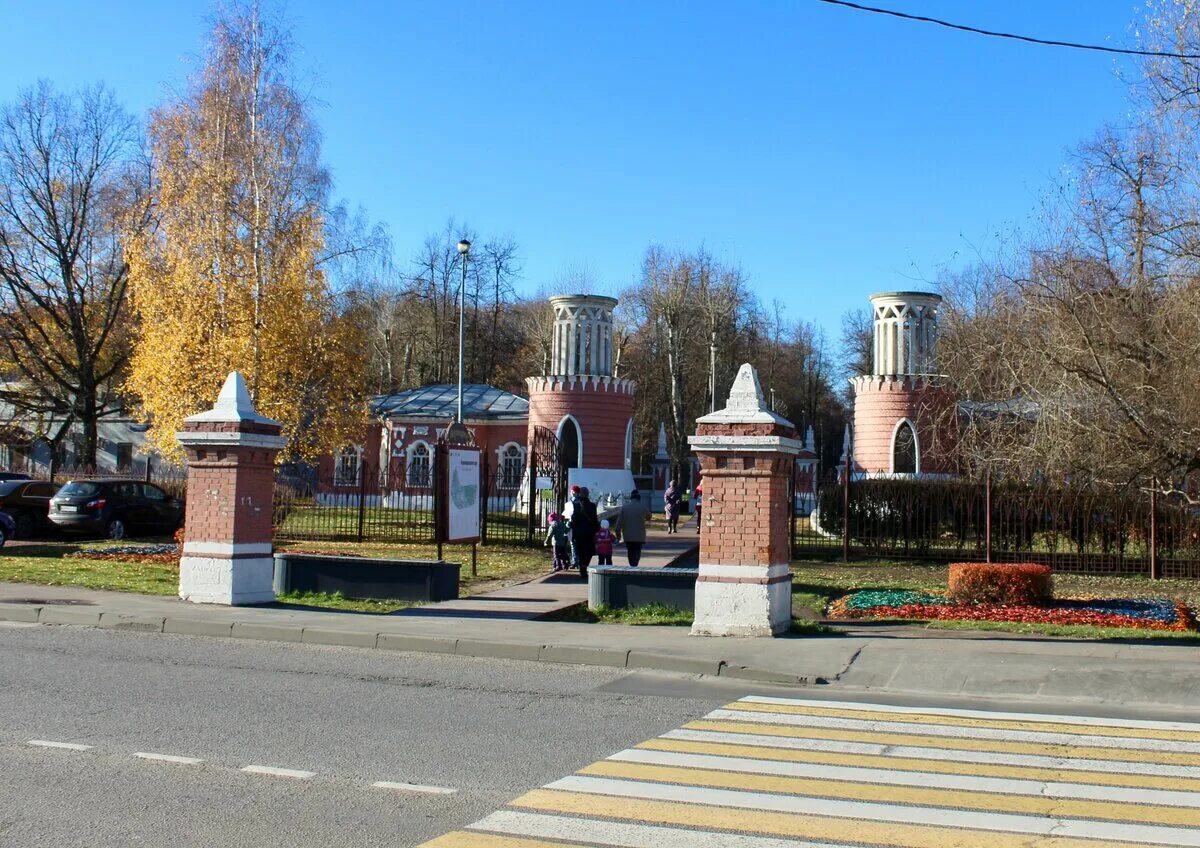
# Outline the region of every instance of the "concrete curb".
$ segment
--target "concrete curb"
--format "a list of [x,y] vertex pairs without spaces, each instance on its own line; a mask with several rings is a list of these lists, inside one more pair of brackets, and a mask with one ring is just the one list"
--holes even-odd
[[79,626],[106,629],[266,641],[424,653],[456,654],[462,656],[659,671],[694,675],[719,676],[760,682],[799,685],[826,683],[826,679],[804,677],[777,671],[727,664],[724,660],[695,658],[624,649],[565,645],[499,642],[320,627],[308,627],[298,624],[272,624],[180,616],[159,616],[71,606],[40,606],[0,603],[0,621]]

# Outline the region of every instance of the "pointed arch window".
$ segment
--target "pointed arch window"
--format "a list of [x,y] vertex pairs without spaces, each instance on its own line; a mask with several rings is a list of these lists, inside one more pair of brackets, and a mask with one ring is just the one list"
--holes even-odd
[[901,422],[897,427],[893,436],[892,459],[892,472],[898,474],[918,474],[918,445],[916,433],[911,423],[907,420]]

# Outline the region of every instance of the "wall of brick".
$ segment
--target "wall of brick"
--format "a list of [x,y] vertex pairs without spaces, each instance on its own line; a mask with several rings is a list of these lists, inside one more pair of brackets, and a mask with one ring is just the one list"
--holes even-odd
[[583,468],[620,469],[625,467],[626,434],[633,407],[632,385],[626,390],[621,389],[616,381],[607,384],[599,382],[552,383],[539,380],[537,385],[531,385],[528,440],[532,442],[534,428],[540,426],[557,433],[558,425],[567,414],[573,415],[580,427],[583,444]]
[[891,468],[892,437],[898,421],[907,419],[915,423],[920,449],[920,472],[925,473],[955,473],[954,453],[957,447],[954,413],[956,400],[948,388],[923,380],[872,376],[855,378],[854,385],[853,461],[856,469],[869,473],[888,473]]
[[772,452],[730,452],[712,453],[697,451],[700,459],[704,491],[704,504],[700,543],[701,562],[715,565],[768,565],[790,561],[788,500],[787,493],[792,457]]
[[272,539],[271,516],[272,510],[274,461],[275,451],[237,447],[216,447],[188,450],[187,510],[185,516],[185,537],[189,542],[268,543]]

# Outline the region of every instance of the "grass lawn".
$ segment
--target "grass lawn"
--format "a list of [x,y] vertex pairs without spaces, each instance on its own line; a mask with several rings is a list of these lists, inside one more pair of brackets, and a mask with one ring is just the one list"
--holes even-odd
[[350,611],[363,613],[386,614],[420,605],[420,602],[399,600],[347,599],[339,592],[333,594],[313,592],[291,592],[278,595],[277,600],[279,604]]
[[0,550],[0,581],[68,586],[159,595],[175,595],[178,590],[179,571],[177,565],[162,563],[140,563],[106,559],[67,558],[65,554],[105,547],[103,543],[54,543],[32,545],[7,546]]
[[[66,555],[110,548],[114,543],[102,541],[55,541],[42,544],[12,545],[0,549],[0,581],[49,585],[74,586],[94,589],[171,596],[177,595],[179,575],[177,563],[127,562],[116,559],[90,559]],[[443,558],[462,564],[461,593],[466,595],[534,577],[549,570],[549,554],[542,549],[493,545],[478,547],[478,576],[472,578],[470,570],[470,546],[445,545]],[[323,542],[279,543],[278,550],[304,550],[365,556],[416,559],[434,559],[437,546]],[[389,612],[412,606],[413,602],[394,600],[350,600],[339,596],[291,594],[279,597],[281,603],[367,612]],[[142,539],[130,544],[170,542],[169,539]]]
[[[693,612],[659,604],[655,604],[620,609],[601,606],[595,609],[588,609],[585,604],[578,604],[548,618],[550,620],[590,623],[598,623],[632,625],[691,626],[694,619]],[[816,622],[793,619],[792,633],[812,634],[836,632],[830,628]]]
[[[860,562],[842,563],[796,561],[792,563],[794,612],[808,618],[823,618],[829,602],[852,592],[867,589],[897,589],[921,591],[945,591],[948,579],[948,565],[904,561],[869,560]],[[1147,577],[1079,575],[1062,573],[1054,575],[1054,591],[1057,598],[1167,598],[1186,603],[1194,609],[1200,608],[1200,581],[1177,579],[1151,580]],[[1096,639],[1115,638],[1143,638],[1200,639],[1200,634],[1125,628],[1107,628],[1076,625],[1035,624],[1012,622],[970,622],[936,621],[927,623],[914,622],[914,626],[924,626],[931,629],[996,631]]]

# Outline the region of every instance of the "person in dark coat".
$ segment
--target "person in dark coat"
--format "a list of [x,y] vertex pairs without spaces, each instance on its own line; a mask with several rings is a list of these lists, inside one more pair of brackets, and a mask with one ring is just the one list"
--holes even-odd
[[595,534],[598,528],[597,513],[596,506],[589,500],[587,488],[580,488],[572,500],[571,520],[570,518],[572,543],[575,564],[579,569],[581,578],[587,579],[587,568],[595,554]]
[[646,530],[646,521],[649,515],[649,510],[642,500],[639,491],[635,489],[630,494],[629,498],[622,507],[619,528],[627,549],[628,562],[630,566],[637,567],[640,561],[642,549],[647,537]]
[[667,522],[668,533],[676,533],[678,530],[678,525],[680,509],[680,492],[676,485],[675,481],[671,480],[664,494],[664,510]]

